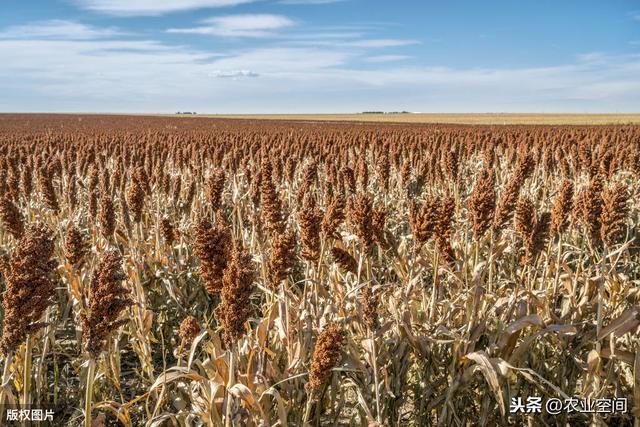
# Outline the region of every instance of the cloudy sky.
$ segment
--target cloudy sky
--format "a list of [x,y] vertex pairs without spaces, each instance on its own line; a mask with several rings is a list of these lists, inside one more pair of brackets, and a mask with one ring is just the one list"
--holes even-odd
[[0,18],[0,111],[101,112],[168,112],[193,110],[204,113],[314,113],[406,110],[424,112],[640,112],[640,3],[636,0],[437,1],[411,0],[2,0]]

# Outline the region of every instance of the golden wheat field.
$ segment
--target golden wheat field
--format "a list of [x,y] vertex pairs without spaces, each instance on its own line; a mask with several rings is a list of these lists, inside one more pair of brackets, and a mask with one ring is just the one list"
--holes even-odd
[[[637,425],[640,414],[640,248],[638,244],[640,213],[640,127],[635,125],[569,126],[337,123],[85,115],[0,115],[0,257],[2,296],[0,354],[2,369],[1,408],[53,408],[59,426],[452,426]],[[626,410],[559,411],[514,410],[514,402],[531,400],[627,403]]]

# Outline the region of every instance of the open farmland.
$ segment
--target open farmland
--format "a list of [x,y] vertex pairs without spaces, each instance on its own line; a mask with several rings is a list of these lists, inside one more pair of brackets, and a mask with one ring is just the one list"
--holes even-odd
[[183,117],[201,117],[234,118],[269,120],[320,121],[339,122],[375,122],[398,123],[441,124],[509,125],[625,125],[640,124],[640,114],[535,114],[499,113],[462,113],[458,114],[450,113],[365,113],[361,114],[281,114],[231,115],[179,115]]
[[[0,363],[4,366],[0,402],[56,408],[57,425],[365,426],[564,425],[632,425],[640,410],[639,259],[640,127],[633,125],[581,126],[367,124],[138,116],[0,115],[0,246],[3,298]],[[628,410],[614,413],[510,413],[512,398],[628,399]]]

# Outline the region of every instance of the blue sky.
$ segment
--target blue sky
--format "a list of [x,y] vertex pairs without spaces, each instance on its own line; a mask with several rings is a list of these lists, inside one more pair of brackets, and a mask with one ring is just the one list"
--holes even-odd
[[640,112],[640,2],[616,0],[459,1],[290,0],[3,0],[0,24],[0,111],[103,112],[167,112],[194,110],[203,113],[303,113],[356,112],[367,110],[442,112]]

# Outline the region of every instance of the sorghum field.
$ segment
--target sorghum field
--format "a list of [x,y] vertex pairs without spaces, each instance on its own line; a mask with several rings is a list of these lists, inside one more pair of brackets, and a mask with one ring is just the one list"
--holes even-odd
[[[0,119],[0,244],[3,302],[0,349],[3,374],[0,398],[5,405],[56,408],[56,425],[191,426],[303,426],[632,425],[640,412],[640,262],[639,258],[640,126],[493,126],[331,123],[157,117],[2,115]],[[611,414],[564,412],[558,415],[510,413],[511,398],[628,398],[628,412]]]

